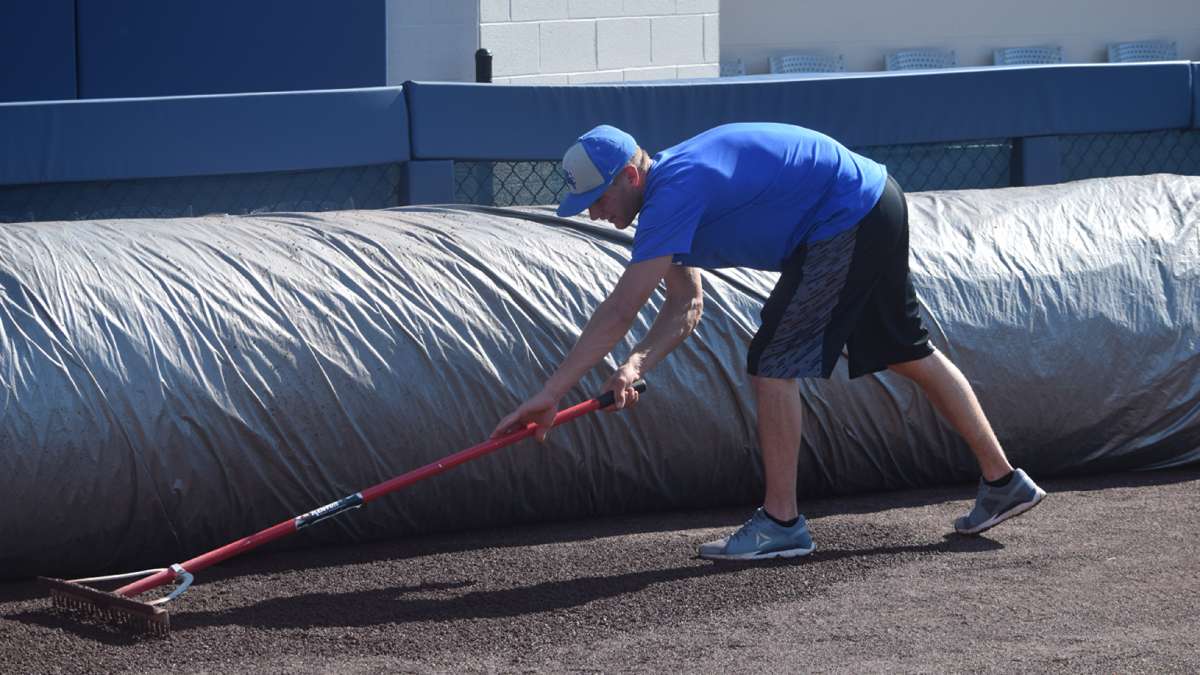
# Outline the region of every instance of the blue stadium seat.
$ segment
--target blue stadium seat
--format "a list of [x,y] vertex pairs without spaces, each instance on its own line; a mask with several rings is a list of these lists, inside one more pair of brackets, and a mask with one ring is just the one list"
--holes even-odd
[[722,61],[720,64],[720,77],[742,76],[747,74],[746,68],[744,63],[740,58],[729,61]]
[[1037,46],[1013,47],[994,49],[994,65],[1022,65],[1063,63],[1062,46],[1054,45],[1041,45]]
[[1146,40],[1110,44],[1108,48],[1108,61],[1113,63],[1174,60],[1179,57],[1175,41],[1159,40]]
[[947,68],[957,67],[957,57],[953,50],[929,47],[903,50],[888,54],[885,61],[886,69],[890,71]]
[[769,57],[770,73],[803,73],[826,72],[841,72],[845,71],[844,57],[840,54],[831,54],[816,52],[803,52],[791,54]]

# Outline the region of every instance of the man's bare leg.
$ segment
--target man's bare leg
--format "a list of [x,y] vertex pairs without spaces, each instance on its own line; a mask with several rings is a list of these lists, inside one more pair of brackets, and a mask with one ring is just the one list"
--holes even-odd
[[757,427],[765,474],[766,488],[764,507],[771,516],[784,521],[798,517],[796,494],[798,454],[801,441],[803,414],[798,384],[795,379],[752,377],[757,403],[758,418]]
[[727,537],[699,545],[699,557],[710,559],[754,560],[803,556],[812,552],[815,547],[806,521],[797,511],[796,494],[797,471],[803,412],[796,379],[784,379],[752,377],[757,402],[759,443],[761,447],[766,483],[763,509],[757,509],[751,519]]
[[976,457],[985,480],[993,481],[1003,477],[1013,470],[990,425],[970,385],[959,369],[940,352],[935,351],[932,355],[913,361],[890,365],[889,369],[917,383],[943,418],[963,437]]

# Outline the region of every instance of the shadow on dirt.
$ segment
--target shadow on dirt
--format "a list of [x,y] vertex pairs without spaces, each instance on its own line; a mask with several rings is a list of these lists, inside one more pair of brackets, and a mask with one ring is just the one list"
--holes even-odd
[[[211,613],[190,613],[179,621],[181,630],[234,623],[262,629],[365,626],[380,624],[431,623],[481,619],[508,618],[572,608],[603,599],[640,592],[653,585],[741,571],[747,568],[747,564],[716,565],[694,564],[685,566],[598,577],[585,577],[537,584],[519,588],[458,593],[433,593],[438,597],[414,597],[431,593],[427,585],[336,594],[319,593],[270,600],[235,610]],[[475,581],[463,581],[456,590],[465,590],[475,585]],[[800,566],[811,563],[806,560],[772,564]]]
[[131,646],[158,639],[158,638],[120,626],[116,626],[81,614],[47,607],[43,609],[37,609],[4,616],[4,619],[61,631],[89,641],[112,646]]
[[[509,618],[575,608],[592,602],[639,593],[651,586],[705,577],[784,567],[817,567],[848,559],[880,558],[905,554],[964,553],[987,552],[1003,546],[987,537],[963,537],[947,534],[942,541],[925,544],[820,550],[807,557],[754,562],[723,561],[712,562],[694,558],[690,564],[676,567],[636,571],[608,576],[593,576],[541,583],[518,588],[472,591],[477,582],[468,580],[345,593],[315,593],[269,600],[239,608],[216,612],[189,612],[178,617],[175,632],[207,627],[234,624],[264,629],[367,626],[383,624],[432,623],[480,619]],[[820,589],[797,584],[795,598],[816,594]]]
[[862,558],[876,556],[890,556],[907,553],[916,554],[951,553],[974,553],[990,551],[1004,548],[1003,544],[985,536],[965,536],[951,533],[944,535],[942,542],[916,545],[903,545],[883,546],[861,549],[819,549],[809,556],[814,561],[843,559],[848,558]]
[[[306,568],[321,568],[460,552],[486,548],[520,547],[583,541],[603,537],[682,530],[737,527],[750,515],[753,505],[602,517],[580,521],[554,521],[514,525],[510,527],[419,535],[356,544],[268,547],[248,557],[231,560],[203,573],[205,581],[216,581],[237,576],[292,570],[297,552],[303,551]],[[805,501],[802,507],[809,519],[842,514],[861,514],[971,499],[975,490],[973,484],[889,492],[828,497]],[[1115,473],[1049,479],[1040,482],[1049,491],[1082,491],[1172,484],[1200,479],[1200,464],[1169,470]],[[42,595],[42,591],[30,580],[0,583],[0,603],[26,600]],[[118,572],[125,570],[88,570],[95,574]]]
[[[714,575],[735,574],[755,567],[814,566],[908,554],[974,553],[1004,548],[989,538],[946,535],[942,541],[911,545],[895,540],[899,533],[888,534],[889,525],[859,523],[854,530],[841,531],[834,523],[828,523],[821,540],[827,544],[805,559],[759,563],[712,563],[695,559],[689,565],[543,583],[521,588],[473,591],[474,580],[456,580],[433,584],[339,594],[313,594],[274,599],[221,612],[182,612],[176,620],[175,631],[230,623],[267,628],[436,622],[475,617],[506,617],[552,611],[637,592],[653,585]],[[303,552],[304,569],[316,569],[491,548],[532,546],[647,533],[725,528],[739,525],[748,513],[746,507],[595,519],[588,521],[521,526],[496,530],[434,535],[336,548],[313,549]],[[32,581],[0,584],[0,603],[25,605],[1,618],[72,632],[89,640],[114,645],[136,644],[143,639],[102,625],[83,622],[47,607],[30,609],[26,603],[46,597],[46,590]],[[970,498],[972,490],[966,486],[817,500],[805,506],[812,519],[848,513],[869,513]],[[1200,465],[1175,470],[1072,477],[1042,481],[1050,492],[1080,491],[1175,484],[1200,479]],[[204,585],[237,576],[294,571],[297,560],[294,550],[234,560],[204,572]],[[878,545],[857,548],[847,542],[867,540],[874,534]],[[356,615],[367,623],[355,623]]]

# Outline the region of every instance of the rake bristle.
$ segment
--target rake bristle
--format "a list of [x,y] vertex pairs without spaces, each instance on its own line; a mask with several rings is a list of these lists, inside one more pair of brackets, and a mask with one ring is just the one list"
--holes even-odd
[[40,581],[50,587],[50,594],[53,607],[69,611],[110,625],[159,637],[165,637],[170,633],[169,613],[164,609],[122,596],[59,579],[39,577]]

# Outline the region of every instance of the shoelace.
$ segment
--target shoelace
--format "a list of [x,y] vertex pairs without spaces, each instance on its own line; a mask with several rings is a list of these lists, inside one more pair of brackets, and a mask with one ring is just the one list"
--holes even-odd
[[975,503],[968,517],[973,517],[977,515],[981,518],[987,517],[993,515],[998,507],[1003,501],[1003,495],[999,490],[991,489],[981,480],[980,486],[977,492]]
[[728,543],[731,544],[742,539],[750,536],[750,526],[756,518],[753,516],[745,522],[731,537]]

